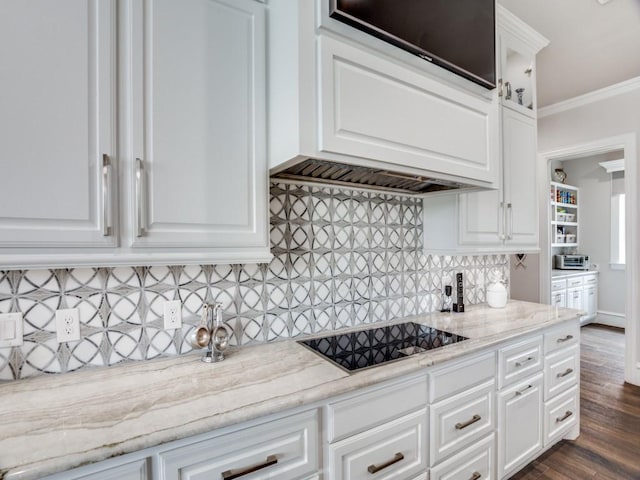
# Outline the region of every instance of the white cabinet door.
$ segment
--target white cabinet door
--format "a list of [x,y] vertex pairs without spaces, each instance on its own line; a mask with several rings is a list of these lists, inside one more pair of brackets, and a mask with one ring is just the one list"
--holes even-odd
[[538,218],[536,181],[537,163],[536,120],[503,107],[502,115],[504,178],[505,241],[507,245],[538,248]]
[[115,91],[115,0],[92,0],[68,2],[5,0],[0,3],[0,83],[3,93],[0,97],[0,243],[4,254],[36,247],[86,247],[115,245],[114,231],[106,228],[113,222],[110,183],[116,175],[107,167],[107,177],[103,183],[103,154],[110,163],[115,152],[114,111]]
[[583,293],[583,309],[586,310],[588,317],[593,318],[597,315],[597,286],[593,285],[583,287],[582,295]]
[[567,289],[567,308],[580,309],[580,310],[584,309],[583,298],[583,287],[578,287],[574,288]]
[[460,195],[460,241],[461,245],[498,246],[507,251],[514,248],[538,248],[538,221],[536,179],[536,157],[537,153],[535,120],[506,108],[502,108],[502,117],[503,169],[501,186],[500,190],[475,192]]
[[239,250],[245,248],[268,250],[267,177],[265,131],[266,16],[264,4],[251,0],[195,0],[185,3],[172,0],[146,0],[130,3],[130,53],[127,66],[129,74],[124,86],[131,97],[131,109],[121,117],[132,121],[125,132],[124,154],[129,173],[128,237],[132,246],[145,248],[182,248],[189,247]]
[[542,447],[543,441],[543,401],[542,372],[498,393],[498,413],[499,417],[498,434],[498,478],[503,478],[535,457]]
[[567,300],[566,291],[562,290],[564,291],[557,291],[552,293],[551,301],[551,305],[554,305],[558,307],[567,307]]

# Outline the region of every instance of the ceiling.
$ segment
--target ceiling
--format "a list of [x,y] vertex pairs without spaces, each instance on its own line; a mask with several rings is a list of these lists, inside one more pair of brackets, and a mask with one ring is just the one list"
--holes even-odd
[[613,0],[603,5],[597,0],[497,0],[506,8],[550,40],[550,44],[537,55],[537,86],[538,108],[546,106],[640,76],[640,0]]

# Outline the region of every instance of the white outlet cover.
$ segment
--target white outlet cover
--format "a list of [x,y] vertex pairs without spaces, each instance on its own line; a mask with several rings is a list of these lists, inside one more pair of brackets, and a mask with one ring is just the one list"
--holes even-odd
[[164,330],[170,330],[177,329],[182,327],[181,308],[181,302],[178,300],[171,301],[166,301],[164,304]]
[[23,329],[22,312],[10,313],[0,314],[0,347],[6,347],[21,346],[23,343]]
[[80,340],[80,332],[79,311],[76,307],[71,309],[61,309],[56,311],[56,334],[58,343],[72,342]]

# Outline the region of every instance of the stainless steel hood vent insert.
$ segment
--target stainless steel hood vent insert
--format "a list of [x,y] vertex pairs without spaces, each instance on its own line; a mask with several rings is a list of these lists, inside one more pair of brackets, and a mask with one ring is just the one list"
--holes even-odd
[[307,159],[270,176],[275,179],[282,179],[342,186],[357,187],[393,192],[415,194],[421,194],[449,190],[456,190],[470,186],[456,182],[368,167],[358,166],[335,162],[315,159]]

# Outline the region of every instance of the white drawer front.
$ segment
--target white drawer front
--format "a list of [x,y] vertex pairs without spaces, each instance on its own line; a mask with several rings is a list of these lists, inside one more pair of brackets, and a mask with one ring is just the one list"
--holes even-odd
[[430,465],[434,465],[448,456],[469,446],[474,442],[491,432],[494,428],[494,397],[495,383],[491,381],[433,405],[430,414]]
[[584,277],[584,285],[595,285],[598,283],[598,279],[596,275],[588,275]]
[[494,451],[494,436],[492,433],[490,436],[436,466],[431,469],[430,480],[468,480],[472,479],[483,480],[493,480],[495,476]]
[[161,453],[160,460],[165,480],[210,480],[214,478],[222,480],[251,469],[258,469],[248,477],[252,480],[263,479],[293,480],[310,476],[319,469],[318,452],[319,448],[317,411],[313,410],[281,419]]
[[427,410],[423,409],[366,432],[353,436],[329,446],[329,455],[328,462],[330,470],[327,478],[334,480],[404,480],[412,479],[426,470],[427,466],[426,452],[427,426]]
[[477,355],[454,364],[443,368],[439,368],[431,372],[429,376],[429,394],[431,403],[435,402],[450,395],[466,390],[470,387],[494,378],[496,369],[495,358],[495,352],[488,353],[490,354]]
[[563,290],[567,288],[567,283],[566,279],[562,279],[564,280],[556,280],[552,281],[551,288],[552,291],[556,291]]
[[546,356],[544,368],[545,373],[544,380],[544,399],[548,400],[566,389],[570,386],[577,383],[579,376],[579,354],[578,345],[573,345],[572,347],[558,351],[552,355]]
[[546,355],[557,350],[575,345],[579,343],[580,335],[580,331],[579,322],[573,321],[560,326],[549,331],[544,334],[544,351]]
[[564,435],[579,422],[579,391],[576,385],[569,390],[550,401],[545,404],[544,429],[544,443],[545,447],[559,439]]
[[542,369],[542,337],[539,336],[499,349],[499,367],[498,388],[501,389]]
[[424,409],[427,404],[427,379],[425,375],[405,382],[400,382],[371,390],[363,394],[357,395],[329,404],[327,409],[328,415],[328,441],[333,442],[384,423],[419,409]]
[[567,288],[569,288],[583,285],[584,278],[581,276],[577,277],[574,277],[567,279]]

